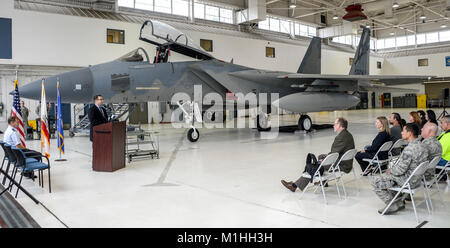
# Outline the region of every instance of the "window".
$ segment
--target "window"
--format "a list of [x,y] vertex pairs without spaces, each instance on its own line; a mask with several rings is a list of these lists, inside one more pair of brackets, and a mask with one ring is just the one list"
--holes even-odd
[[[134,8],[134,0],[118,0],[118,5],[121,6],[125,7]],[[149,0],[151,1],[153,0]]]
[[269,18],[266,18],[266,20],[262,21],[259,22],[258,27],[258,28],[267,30],[271,29],[269,27]]
[[382,67],[382,63],[379,61],[377,61],[377,69],[381,69]]
[[374,50],[375,48],[375,41],[371,39],[370,42],[370,49]]
[[377,49],[384,49],[385,45],[384,47],[384,39],[378,39],[376,45]]
[[426,36],[426,43],[430,43],[439,42],[439,33],[437,32],[433,32],[435,33],[427,33]]
[[285,33],[290,33],[290,22],[288,21],[280,20],[280,32]]
[[153,11],[153,0],[135,0],[135,8],[140,9]]
[[220,8],[220,22],[228,23],[232,24],[233,22],[233,11],[228,9]]
[[124,35],[125,31],[123,30],[121,30],[107,29],[107,43],[122,44],[124,44]]
[[397,47],[406,46],[407,44],[407,37],[405,36],[400,36],[402,37],[397,37],[396,39],[396,43]]
[[155,0],[154,6],[154,10],[158,12],[167,13],[171,14],[171,0]]
[[391,48],[395,47],[395,38],[387,38],[389,39],[385,39],[385,48]]
[[266,47],[266,57],[273,58],[275,58],[275,48],[271,47]]
[[205,10],[205,19],[219,22],[219,9],[218,7],[210,6],[206,5]]
[[345,44],[350,45],[352,45],[352,36],[350,35],[346,35],[345,38]]
[[209,52],[213,52],[213,42],[212,40],[200,39],[200,45],[204,50]]
[[428,66],[428,59],[418,59],[418,66],[421,67]]
[[411,35],[407,36],[407,44],[408,46],[415,45],[415,35]]
[[197,18],[201,19],[205,19],[205,5],[203,4],[198,3],[194,3],[194,17]]
[[416,37],[418,46],[420,44],[424,44],[426,43],[426,39],[425,34],[417,34]]
[[189,16],[189,2],[186,0],[172,0],[172,14],[176,15],[185,16]]
[[300,24],[300,30],[299,34],[302,36],[308,36],[308,26]]
[[279,32],[280,30],[279,20],[277,19],[270,18],[269,21],[270,26],[270,30],[273,31]]
[[450,41],[450,30],[448,31],[444,31],[440,32],[440,39],[441,43],[443,41]]
[[309,36],[317,36],[316,29],[315,27],[308,27],[308,32]]

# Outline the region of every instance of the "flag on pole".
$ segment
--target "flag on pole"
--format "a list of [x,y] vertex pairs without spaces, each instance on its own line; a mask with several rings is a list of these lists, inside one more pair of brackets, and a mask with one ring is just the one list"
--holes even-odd
[[44,153],[47,158],[51,157],[50,156],[49,151],[50,153],[50,143],[48,125],[46,97],[45,95],[44,78],[42,81],[41,107],[40,109],[41,111],[41,152]]
[[57,141],[58,141],[57,146],[58,146],[57,149],[64,154],[64,141],[63,124],[61,107],[61,103],[60,86],[59,78],[58,77],[57,84],[57,138],[58,136]]
[[15,87],[15,88],[13,96],[12,115],[17,117],[19,120],[19,125],[18,130],[19,136],[22,146],[26,147],[25,143],[24,128],[23,122],[21,109],[20,102],[20,98],[18,88],[18,83],[17,76],[16,74]]

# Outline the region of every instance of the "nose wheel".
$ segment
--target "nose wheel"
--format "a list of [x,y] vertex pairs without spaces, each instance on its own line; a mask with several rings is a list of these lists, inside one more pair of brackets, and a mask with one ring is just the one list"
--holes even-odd
[[194,142],[198,141],[200,135],[198,129],[192,128],[188,130],[187,137],[189,141]]
[[301,115],[298,122],[298,126],[299,130],[303,130],[308,132],[312,130],[312,123],[311,118],[307,115]]

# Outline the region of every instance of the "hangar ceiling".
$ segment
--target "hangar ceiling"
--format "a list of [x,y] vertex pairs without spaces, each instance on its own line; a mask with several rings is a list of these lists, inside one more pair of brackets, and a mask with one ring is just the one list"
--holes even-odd
[[[449,20],[450,14],[450,0],[361,0],[357,1],[347,0],[207,0],[201,2],[231,6],[237,10],[248,8],[249,1],[255,1],[264,3],[267,14],[294,19],[309,23],[313,23],[321,27],[342,25],[345,21],[343,18],[347,12],[345,8],[350,5],[357,4],[361,5],[363,14],[368,17],[366,19],[355,21],[358,25],[370,26],[374,33],[375,37],[386,37],[390,35],[405,35],[418,32],[436,31],[450,26]],[[115,10],[116,0],[16,0],[19,1],[25,1],[55,3],[69,6],[93,8],[99,10]]]

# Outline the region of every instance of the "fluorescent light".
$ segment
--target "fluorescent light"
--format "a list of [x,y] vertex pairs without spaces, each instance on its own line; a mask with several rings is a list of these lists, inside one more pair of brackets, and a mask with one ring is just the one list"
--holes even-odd
[[448,25],[443,24],[439,27],[444,28],[448,27],[446,26]]
[[332,19],[335,20],[337,20],[339,17],[336,15],[334,15]]
[[390,33],[391,37],[392,36],[396,34],[393,32]]
[[292,4],[288,7],[291,8],[296,8],[296,5],[294,4]]
[[426,19],[427,17],[423,14],[418,18],[422,19]]
[[399,6],[400,5],[396,2],[394,2],[392,7],[394,8],[398,8]]

